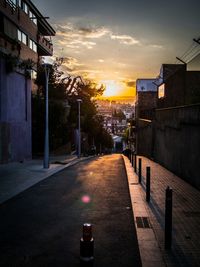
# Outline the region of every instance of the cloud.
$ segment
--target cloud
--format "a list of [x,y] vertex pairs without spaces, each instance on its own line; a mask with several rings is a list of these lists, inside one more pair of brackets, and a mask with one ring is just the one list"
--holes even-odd
[[129,35],[118,35],[114,34],[108,27],[86,26],[88,27],[80,26],[77,25],[70,22],[69,23],[63,24],[55,24],[54,27],[56,31],[56,35],[55,40],[56,40],[58,45],[61,45],[74,50],[77,49],[81,49],[79,48],[84,47],[88,49],[92,49],[97,43],[99,39],[108,37],[109,39],[118,41],[122,44],[127,45],[135,45],[140,43],[139,40],[138,40],[133,37]]
[[93,39],[99,38],[103,36],[106,32],[107,31],[102,28],[96,29],[83,28],[78,28],[74,25],[70,23],[65,24],[67,25],[55,25],[56,33],[55,41],[56,41],[58,46],[63,46],[69,48],[73,50],[79,49],[82,47],[89,49],[92,49],[96,44],[96,43]]
[[73,57],[66,57],[62,58],[62,69],[68,72],[73,73],[73,72],[78,70],[84,65],[80,63],[79,63],[77,59]]
[[110,32],[110,30],[103,27],[97,28],[90,28],[82,27],[78,29],[79,34],[85,37],[86,38],[100,38],[106,35]]
[[121,43],[127,45],[135,45],[140,43],[139,40],[136,39],[128,35],[117,35],[111,34],[111,39],[115,40],[119,40],[120,42]]
[[163,46],[161,45],[154,44],[149,46],[153,47],[151,48],[162,49],[163,49]]
[[[128,67],[127,62],[125,58],[121,61],[116,59],[110,60],[113,49],[113,43],[115,43],[122,47],[123,46],[127,47],[140,44],[140,41],[130,35],[117,33],[109,27],[100,27],[93,25],[89,26],[81,25],[80,21],[78,22],[73,22],[61,23],[54,25],[56,32],[56,36],[54,37],[55,49],[54,55],[58,57],[66,57],[62,67],[64,72],[66,72],[72,75],[82,75],[89,78],[96,78],[97,79],[107,72],[114,76],[118,81],[119,79],[118,74],[125,72]],[[108,57],[104,58],[106,52],[108,53]],[[125,78],[121,79],[121,83]],[[117,73],[113,74],[115,70]]]
[[136,81],[135,80],[133,81],[126,81],[125,83],[127,87],[135,87],[136,85]]

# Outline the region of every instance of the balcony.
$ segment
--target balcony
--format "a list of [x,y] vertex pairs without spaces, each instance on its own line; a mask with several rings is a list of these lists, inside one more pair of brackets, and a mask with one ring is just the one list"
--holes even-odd
[[19,9],[15,4],[14,5],[12,1],[7,0],[4,0],[0,1],[0,9],[4,14],[5,15],[11,19],[16,23],[18,22],[19,16]]
[[53,54],[53,45],[51,41],[52,40],[50,40],[45,37],[41,35],[38,35],[38,55],[41,56],[52,56]]

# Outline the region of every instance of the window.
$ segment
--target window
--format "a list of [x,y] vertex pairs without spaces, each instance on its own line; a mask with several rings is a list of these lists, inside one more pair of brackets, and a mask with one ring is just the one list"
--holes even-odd
[[22,2],[22,8],[25,13],[28,14],[28,7],[26,3]]
[[26,45],[27,45],[28,38],[27,35],[18,29],[18,40]]
[[164,83],[158,87],[158,98],[161,99],[159,98],[164,98],[165,96],[165,84]]
[[22,6],[22,4],[21,0],[18,0],[18,5],[21,9]]
[[29,10],[29,17],[33,22],[33,23],[37,25],[37,19],[33,13],[31,13],[33,12]]
[[29,43],[29,48],[33,50],[35,52],[37,52],[37,47],[36,43],[32,40],[30,38]]
[[26,34],[22,32],[22,44],[23,42],[26,46],[27,44],[27,35]]
[[19,29],[18,31],[18,40],[21,41],[22,41],[22,33]]

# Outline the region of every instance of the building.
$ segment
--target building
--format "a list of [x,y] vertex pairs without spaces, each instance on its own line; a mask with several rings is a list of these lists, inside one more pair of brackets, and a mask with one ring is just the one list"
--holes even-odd
[[[158,87],[158,92],[157,107],[154,111],[154,116],[150,120],[138,117],[137,132],[137,153],[153,159],[197,188],[200,189],[199,169],[200,161],[200,106],[200,71],[187,71],[187,66],[184,64],[163,64],[161,68],[160,75],[153,81]],[[155,106],[154,100],[149,105]],[[145,106],[149,110],[148,106],[143,105],[143,109]]]
[[153,82],[155,82],[155,79],[137,79],[136,84],[136,92],[137,96],[136,105],[136,117],[139,118],[148,119],[152,119],[154,112],[155,109],[157,105],[157,85]]
[[31,76],[37,69],[37,65],[38,59],[42,56],[51,56],[53,53],[53,46],[50,37],[55,35],[55,31],[30,0],[1,0],[0,3],[0,163],[5,163],[11,161],[22,161],[31,158],[32,153],[31,144],[31,89],[32,85]]
[[159,85],[158,90],[158,99],[157,104],[158,108],[164,108],[181,106],[195,104],[200,102],[200,71],[187,71],[187,64],[163,64],[160,71],[159,79],[154,81]]

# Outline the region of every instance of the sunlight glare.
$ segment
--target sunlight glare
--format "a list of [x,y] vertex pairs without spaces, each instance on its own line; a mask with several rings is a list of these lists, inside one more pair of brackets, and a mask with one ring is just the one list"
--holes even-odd
[[120,83],[113,80],[106,80],[101,82],[105,85],[106,88],[104,92],[103,96],[107,96],[107,97],[111,96],[122,95],[123,91],[123,85]]

